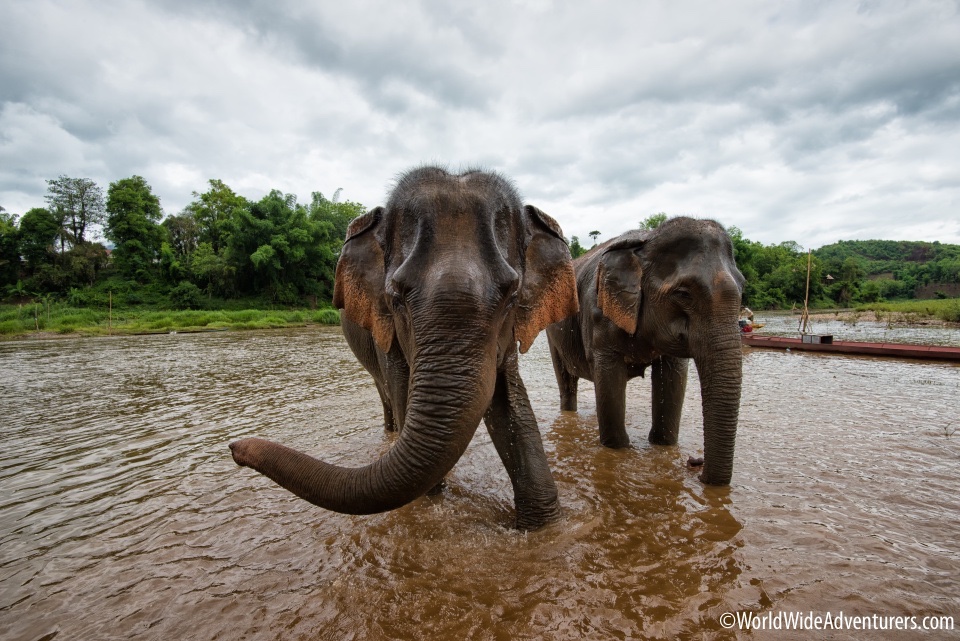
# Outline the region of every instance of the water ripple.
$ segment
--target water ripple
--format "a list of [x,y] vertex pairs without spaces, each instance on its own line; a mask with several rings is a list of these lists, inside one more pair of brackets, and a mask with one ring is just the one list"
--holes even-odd
[[702,453],[700,394],[692,371],[678,448],[653,447],[645,442],[650,418],[648,380],[637,379],[628,386],[628,432],[634,447],[617,452],[598,446],[593,388],[581,383],[578,414],[561,413],[544,336],[520,362],[564,504],[563,520],[535,533],[514,531],[512,487],[483,428],[449,477],[447,491],[392,512],[366,517],[332,514],[305,503],[231,460],[225,444],[244,435],[274,439],[343,465],[364,465],[390,448],[376,391],[336,330],[282,331],[0,343],[0,397],[4,399],[0,471],[0,638],[34,640],[48,638],[144,639],[191,638],[269,639],[514,638],[731,638],[717,623],[722,611],[788,609],[856,613],[957,615],[960,502],[955,491],[960,438],[948,436],[960,383],[960,368],[948,365],[758,351],[747,353],[733,487],[705,488],[686,465],[687,456]]

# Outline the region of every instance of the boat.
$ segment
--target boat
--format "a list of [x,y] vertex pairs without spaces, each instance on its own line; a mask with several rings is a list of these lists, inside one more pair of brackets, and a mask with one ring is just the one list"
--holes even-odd
[[741,333],[743,345],[761,348],[820,352],[842,354],[852,354],[915,359],[954,361],[960,361],[960,346],[919,345],[896,343],[884,343],[853,341],[838,341],[828,334],[822,336],[807,334],[800,338],[792,337],[760,335],[753,333]]

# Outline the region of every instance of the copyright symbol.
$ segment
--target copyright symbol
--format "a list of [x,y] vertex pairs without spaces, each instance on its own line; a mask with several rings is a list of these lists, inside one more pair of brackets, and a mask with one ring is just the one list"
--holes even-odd
[[719,622],[721,626],[725,629],[729,629],[735,626],[735,615],[729,612],[727,612],[722,614],[719,618]]

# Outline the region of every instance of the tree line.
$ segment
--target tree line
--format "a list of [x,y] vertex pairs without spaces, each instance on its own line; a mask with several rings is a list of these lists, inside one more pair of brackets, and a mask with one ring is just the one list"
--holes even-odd
[[[296,305],[330,300],[336,261],[350,220],[366,211],[358,202],[339,202],[339,190],[329,200],[320,192],[312,192],[309,203],[299,203],[296,196],[273,190],[256,202],[238,195],[221,180],[210,180],[206,192],[193,192],[193,200],[181,213],[164,217],[160,201],[144,178],[136,175],[110,183],[106,193],[91,179],[62,176],[48,181],[46,207],[32,208],[20,217],[0,209],[0,291],[13,298],[54,296],[78,305],[102,303],[108,293],[119,304],[147,303],[185,308],[202,306],[213,297],[224,299],[253,298],[273,304]],[[100,232],[109,245],[96,239]]]
[[[142,303],[183,308],[208,306],[213,300],[248,299],[288,306],[325,303],[331,299],[336,261],[350,220],[366,211],[359,202],[339,202],[339,190],[330,198],[314,191],[308,203],[299,203],[296,196],[273,190],[255,202],[237,194],[221,180],[209,180],[206,192],[193,192],[193,200],[180,213],[164,217],[160,202],[145,179],[136,175],[111,183],[105,193],[92,179],[63,176],[47,181],[46,207],[33,208],[19,217],[0,208],[0,291],[9,299],[52,297],[77,305],[104,304],[108,295],[120,305]],[[960,245],[898,241],[840,241],[809,253],[792,240],[768,245],[747,239],[738,227],[728,227],[739,268],[746,278],[744,303],[755,309],[787,309],[802,304],[806,293],[808,261],[810,269],[810,302],[814,307],[834,307],[917,297],[926,293],[931,297],[960,296]],[[663,211],[640,222],[639,228],[653,230],[669,217]],[[574,235],[569,244],[574,259],[588,251]],[[595,247],[602,233],[596,229],[589,233]],[[100,233],[109,245],[97,240]]]

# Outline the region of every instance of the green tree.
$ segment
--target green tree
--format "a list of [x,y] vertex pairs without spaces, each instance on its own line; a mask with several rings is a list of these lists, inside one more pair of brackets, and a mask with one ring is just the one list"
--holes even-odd
[[311,218],[306,207],[297,204],[295,196],[273,190],[269,194],[233,219],[229,237],[228,260],[236,269],[238,287],[245,292],[265,292],[278,302],[295,303],[304,295],[329,297],[332,293],[332,283],[336,260],[337,240],[332,237],[332,225]]
[[249,201],[238,195],[220,179],[210,179],[209,183],[210,187],[205,193],[192,192],[195,200],[186,207],[184,214],[192,216],[196,223],[198,242],[208,242],[216,253],[220,253],[227,247],[231,230],[235,228],[234,219],[241,212],[249,208]]
[[233,284],[233,279],[236,269],[229,265],[224,255],[215,251],[209,242],[201,242],[189,259],[190,272],[197,281],[204,284],[209,295],[230,293],[234,291]]
[[658,214],[652,215],[640,223],[640,229],[651,230],[655,229],[668,219],[667,213],[659,212]]
[[64,268],[64,280],[56,286],[48,286],[47,290],[56,289],[64,292],[72,286],[93,286],[101,273],[109,264],[109,255],[106,248],[102,243],[85,242],[67,251],[63,256]]
[[575,259],[584,254],[587,250],[581,245],[578,236],[573,236],[570,241],[569,246],[571,257]]
[[14,284],[19,280],[20,264],[20,248],[18,224],[18,217],[8,213],[0,205],[0,287],[5,288]]
[[55,244],[60,235],[61,228],[57,218],[46,208],[33,208],[24,214],[19,223],[19,237],[21,254],[26,261],[28,272],[33,273],[45,264],[52,264],[56,255]]
[[107,214],[106,237],[116,245],[112,253],[114,266],[121,275],[143,281],[148,280],[155,269],[155,262],[159,256],[165,229],[158,224],[163,215],[159,199],[141,176],[135,175],[109,184],[106,207]]
[[347,228],[352,220],[366,212],[365,207],[359,203],[347,201],[339,203],[338,196],[341,189],[337,189],[332,200],[326,199],[321,192],[311,192],[311,202],[308,209],[311,220],[322,222],[331,226],[328,232],[336,246],[337,253],[346,235]]
[[592,239],[595,247],[598,238],[601,233],[600,231],[596,230],[589,232],[588,236],[589,235]]
[[182,214],[166,217],[161,224],[167,231],[168,242],[173,253],[180,259],[189,259],[200,242],[199,233],[199,226],[195,217],[190,211],[185,210]]
[[86,235],[91,225],[102,224],[105,218],[105,207],[102,189],[92,180],[87,178],[72,178],[61,174],[57,179],[48,180],[48,194],[46,198],[52,213],[61,221],[62,230],[61,243],[61,252],[65,251],[64,240],[75,246],[86,242]]

